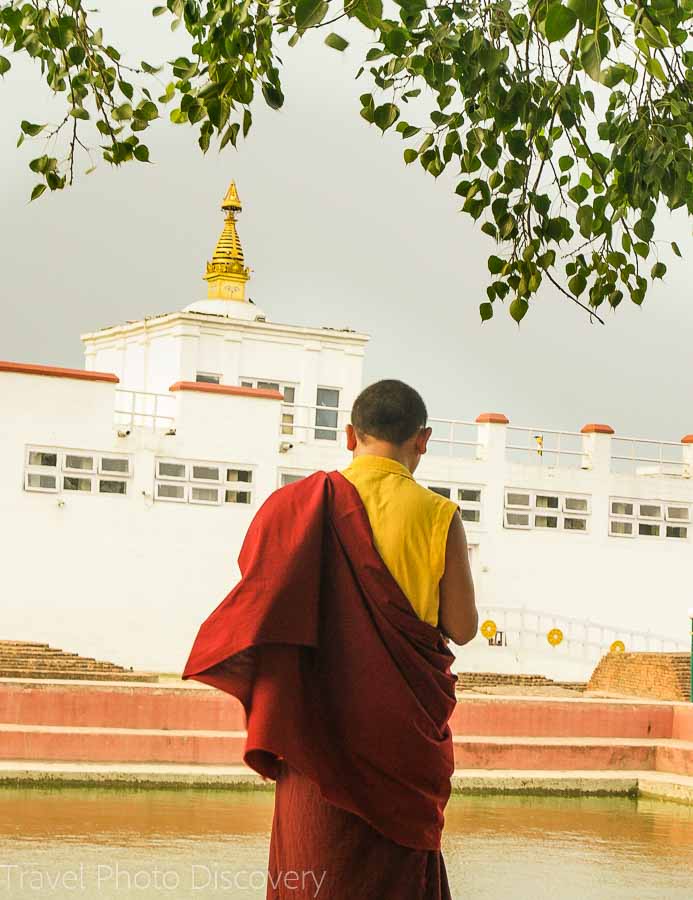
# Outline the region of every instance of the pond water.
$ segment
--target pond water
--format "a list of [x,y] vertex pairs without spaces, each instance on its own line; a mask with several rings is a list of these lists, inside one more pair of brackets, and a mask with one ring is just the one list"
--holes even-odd
[[[273,802],[272,793],[193,790],[123,790],[71,788],[51,789],[0,789],[0,898],[49,897],[64,900],[77,896],[107,900],[161,897],[189,900],[193,897],[264,898],[266,861]],[[453,796],[448,807],[444,849],[453,897],[468,900],[649,900],[691,900],[693,896],[693,808],[668,803],[626,799],[530,797],[481,797]],[[316,896],[330,900],[325,884]]]

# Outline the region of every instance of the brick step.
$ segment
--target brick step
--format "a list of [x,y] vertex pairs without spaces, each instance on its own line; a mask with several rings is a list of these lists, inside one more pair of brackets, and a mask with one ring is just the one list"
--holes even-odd
[[28,670],[34,668],[38,671],[42,671],[57,668],[65,668],[96,669],[112,671],[129,671],[124,667],[110,663],[78,657],[72,658],[57,657],[49,660],[39,659],[34,661],[30,660],[0,658],[0,668],[22,668]]
[[564,681],[556,681],[545,676],[537,675],[527,675],[485,672],[458,672],[457,690],[472,690],[479,687],[557,687],[570,690],[584,691],[586,687],[586,682]]
[[97,728],[65,728],[57,726],[21,726],[0,724],[0,760],[37,760],[103,762],[131,762],[217,764],[241,764],[246,735],[245,731],[211,731]]
[[0,640],[0,648],[8,647],[11,648],[15,647],[26,648],[24,647],[33,648],[49,648],[50,645],[46,643],[10,640]]
[[[0,760],[43,760],[83,762],[138,762],[215,765],[241,764],[245,740],[245,731],[210,731],[97,728],[67,728],[56,726],[21,726],[0,724]],[[480,770],[613,771],[663,771],[693,777],[693,742],[665,740],[643,740],[582,738],[492,738],[481,736],[457,736],[454,740],[455,767],[464,769]]]
[[[0,722],[18,724],[169,729],[214,730],[239,730],[246,726],[240,703],[221,692],[204,688],[153,686],[146,684],[111,685],[47,684],[28,682],[0,683]],[[460,698],[451,720],[451,728],[456,735],[559,737],[693,738],[693,707],[650,702],[574,699],[531,698],[478,696]],[[141,679],[143,674],[132,673],[131,682]]]
[[29,678],[44,679],[49,678],[103,680],[156,680],[141,673],[135,673],[117,664],[61,650],[42,643],[22,641],[0,641],[0,678]]
[[580,770],[621,771],[625,770],[664,771],[687,776],[693,775],[693,742],[665,740],[648,740],[581,738],[495,738],[466,736],[454,738],[456,768],[473,769],[487,769],[530,770],[534,769],[567,771]]
[[75,668],[63,669],[59,668],[42,670],[4,667],[0,669],[0,678],[6,678],[28,680],[54,679],[59,680],[94,681],[152,682],[158,682],[158,675],[150,673],[141,673],[126,671],[116,671],[84,668],[80,669]]

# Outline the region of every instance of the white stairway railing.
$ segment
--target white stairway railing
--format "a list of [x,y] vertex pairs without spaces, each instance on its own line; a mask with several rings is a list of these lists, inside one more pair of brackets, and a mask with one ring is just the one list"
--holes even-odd
[[[596,660],[608,652],[614,642],[621,641],[625,651],[658,652],[686,652],[686,644],[671,637],[625,627],[605,625],[594,621],[527,608],[482,605],[479,609],[480,623],[489,620],[495,624],[497,631],[496,637],[492,639],[499,646],[507,646],[511,648],[552,651],[564,656]],[[548,634],[556,629],[560,630],[562,638],[555,647],[548,641]]]

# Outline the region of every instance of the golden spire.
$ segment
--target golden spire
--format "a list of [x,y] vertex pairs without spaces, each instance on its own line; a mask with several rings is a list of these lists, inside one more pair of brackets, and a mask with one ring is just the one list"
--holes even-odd
[[245,285],[250,276],[250,269],[244,265],[243,252],[236,227],[236,215],[243,209],[235,184],[232,180],[221,207],[226,213],[224,227],[213,254],[211,261],[207,263],[206,272],[203,277],[208,283],[208,299],[216,299],[246,301],[245,292]]

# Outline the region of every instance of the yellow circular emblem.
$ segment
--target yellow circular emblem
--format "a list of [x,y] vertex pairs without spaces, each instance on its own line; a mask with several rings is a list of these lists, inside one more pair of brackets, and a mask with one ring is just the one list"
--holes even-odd
[[480,629],[482,635],[489,640],[496,636],[497,631],[497,627],[494,621],[489,619],[483,622]]
[[562,643],[564,636],[562,630],[558,628],[554,628],[549,631],[547,635],[547,639],[550,645],[555,647]]
[[615,640],[610,646],[610,652],[615,653],[621,653],[625,652],[625,645],[623,641],[619,640]]

